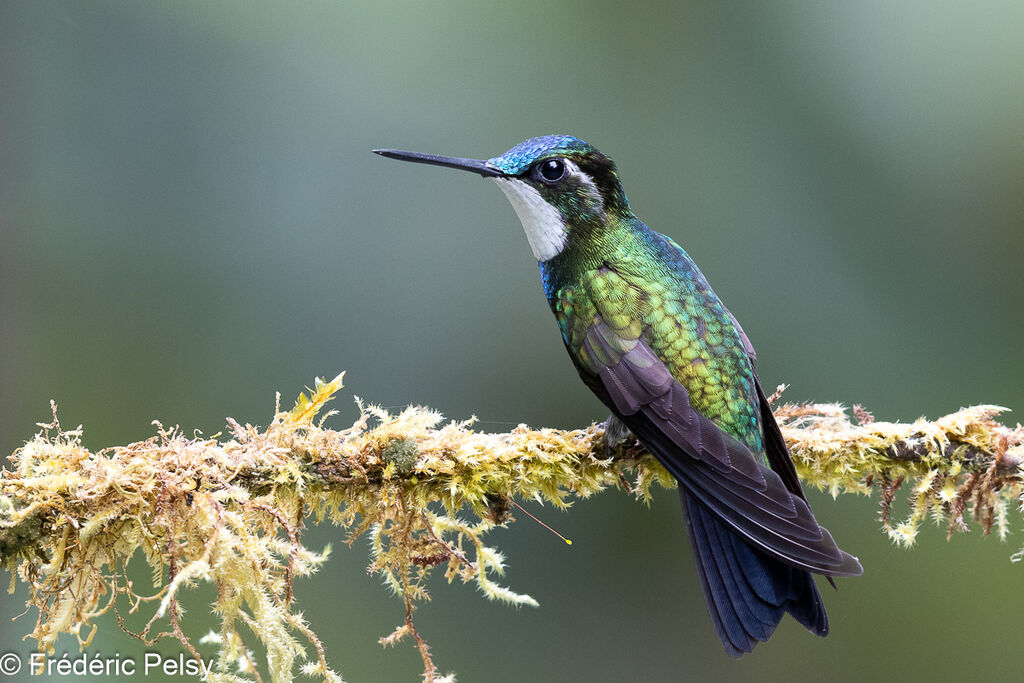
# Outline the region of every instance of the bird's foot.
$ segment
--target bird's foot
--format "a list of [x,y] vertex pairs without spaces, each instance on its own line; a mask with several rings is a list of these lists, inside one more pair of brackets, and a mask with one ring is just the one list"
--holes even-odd
[[607,457],[612,458],[616,450],[632,436],[631,432],[627,425],[614,415],[610,415],[604,423],[605,434],[605,453]]

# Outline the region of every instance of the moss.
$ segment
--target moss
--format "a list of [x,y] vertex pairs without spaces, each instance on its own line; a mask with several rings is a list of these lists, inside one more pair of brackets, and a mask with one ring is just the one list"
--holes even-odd
[[[1021,466],[1024,461],[1024,434],[1019,428],[1013,429],[1001,424],[994,418],[1007,409],[988,405],[969,407],[931,421],[922,418],[912,423],[876,422],[865,410],[854,410],[859,423],[851,421],[844,408],[834,404],[784,405],[774,411],[802,480],[835,496],[844,492],[867,494],[878,488],[881,499],[883,527],[893,541],[908,547],[915,542],[921,523],[930,516],[947,527],[947,536],[967,528],[964,515],[970,513],[987,535],[994,528],[1005,539],[1007,506],[1021,497]],[[893,523],[890,512],[898,488],[910,484],[909,511],[903,520]]]
[[[670,475],[633,440],[606,454],[602,425],[567,431],[518,427],[505,435],[476,432],[472,420],[446,422],[432,410],[412,406],[396,414],[359,402],[359,419],[343,430],[325,429],[326,405],[342,387],[342,375],[300,395],[291,411],[279,409],[265,430],[228,420],[229,433],[221,439],[189,438],[178,429],[161,427],[148,440],[92,452],[82,447],[80,430],[63,430],[56,418],[10,458],[13,468],[0,479],[0,560],[27,586],[38,617],[31,633],[41,650],[53,650],[59,633],[72,633],[88,644],[100,614],[120,610],[151,610],[145,629],[135,635],[147,643],[171,636],[198,657],[178,600],[181,591],[203,581],[217,587],[213,608],[221,621],[219,631],[203,639],[220,647],[214,680],[252,680],[260,667],[275,681],[291,680],[297,670],[325,681],[341,680],[328,665],[322,645],[293,604],[293,579],[317,571],[331,550],[311,550],[302,543],[302,530],[307,516],[347,528],[349,544],[364,534],[370,538],[370,568],[402,599],[404,615],[397,630],[380,641],[387,646],[410,638],[422,657],[426,680],[442,681],[412,614],[429,597],[428,578],[441,567],[447,580],[474,584],[486,598],[516,605],[537,605],[533,598],[496,583],[505,568],[502,554],[485,543],[486,533],[510,520],[508,507],[517,498],[547,502],[559,508],[610,487],[624,488],[640,500],[649,500],[651,485],[675,487]],[[879,491],[885,527],[893,539],[908,545],[927,515],[945,522],[949,533],[966,527],[969,511],[985,530],[1006,531],[1008,512],[1020,496],[1019,466],[1024,458],[1023,433],[997,423],[995,406],[968,408],[936,420],[904,424],[877,422],[861,409],[854,424],[839,405],[780,406],[776,413],[803,480],[834,493]],[[137,551],[153,567],[153,585],[149,591],[127,580],[125,565]],[[909,489],[910,513],[901,522],[889,520],[900,484]],[[258,665],[251,653],[263,649],[266,660]]]

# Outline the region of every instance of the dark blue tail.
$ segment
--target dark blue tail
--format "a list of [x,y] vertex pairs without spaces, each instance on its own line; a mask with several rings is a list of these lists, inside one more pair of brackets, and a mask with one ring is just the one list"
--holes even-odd
[[707,604],[713,621],[728,654],[737,657],[752,650],[758,641],[767,641],[785,613],[789,612],[800,623],[816,635],[825,636],[830,630],[821,597],[810,572],[793,567],[754,549],[704,505],[680,490],[688,529]]

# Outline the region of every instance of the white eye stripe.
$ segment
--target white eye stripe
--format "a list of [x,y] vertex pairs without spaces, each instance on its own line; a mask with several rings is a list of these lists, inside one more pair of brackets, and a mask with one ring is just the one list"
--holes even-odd
[[579,178],[582,187],[596,207],[598,213],[604,214],[605,210],[604,205],[603,198],[593,180],[588,174],[584,172],[571,160],[566,157],[565,162],[570,174]]
[[568,233],[563,219],[559,211],[545,200],[536,189],[524,181],[512,178],[495,178],[494,180],[508,198],[521,221],[533,254],[537,260],[543,262],[555,257],[564,249],[568,240]]

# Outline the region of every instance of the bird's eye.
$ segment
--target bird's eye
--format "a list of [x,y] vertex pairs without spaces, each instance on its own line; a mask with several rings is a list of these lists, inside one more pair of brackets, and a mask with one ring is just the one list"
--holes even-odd
[[553,158],[541,162],[538,169],[539,176],[545,183],[555,183],[562,179],[566,174],[566,165],[563,159],[557,158]]

